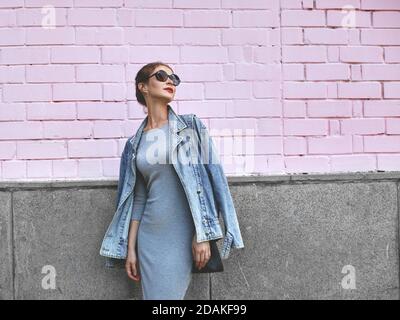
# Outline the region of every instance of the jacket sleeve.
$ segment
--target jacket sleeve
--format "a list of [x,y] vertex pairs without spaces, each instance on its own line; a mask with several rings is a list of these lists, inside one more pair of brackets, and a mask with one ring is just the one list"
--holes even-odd
[[147,199],[147,190],[144,179],[141,173],[137,170],[136,171],[136,180],[134,189],[134,193],[133,206],[131,220],[135,220],[140,221],[142,217],[145,207]]
[[121,195],[125,177],[125,173],[126,165],[127,160],[126,160],[128,148],[129,147],[129,143],[128,140],[125,144],[125,146],[120,159],[119,176],[117,192],[117,197],[116,199],[115,210],[119,209],[118,208],[119,202]]
[[220,162],[214,142],[203,122],[195,115],[193,116],[194,124],[194,128],[200,137],[201,151],[205,150],[207,158],[201,157],[202,161],[210,180],[213,190],[218,212],[221,213],[224,221],[225,231],[225,237],[222,250],[222,258],[225,259],[229,257],[230,249],[233,248],[244,248],[244,245],[240,230],[236,212],[227,181],[223,168]]

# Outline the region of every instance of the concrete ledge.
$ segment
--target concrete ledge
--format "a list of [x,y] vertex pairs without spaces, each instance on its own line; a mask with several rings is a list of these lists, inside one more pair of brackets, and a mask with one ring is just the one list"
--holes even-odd
[[[226,272],[209,275],[194,275],[186,299],[399,299],[399,234],[400,172],[378,173],[322,174],[228,177],[245,245],[243,249],[233,250],[229,259],[224,261]],[[0,260],[0,299],[141,299],[140,284],[130,281],[123,269],[104,269],[104,259],[97,253],[106,229],[114,213],[117,181],[113,180],[71,181],[0,182]]]
[[[300,181],[302,182],[327,181],[349,181],[353,182],[357,181],[380,180],[400,180],[400,171],[394,171],[390,172],[368,172],[325,174],[304,174],[282,175],[272,175],[266,176],[262,175],[240,176],[227,176],[227,179],[230,184],[235,184],[252,183],[256,182],[261,183],[280,183]],[[48,181],[44,180],[26,181],[18,181],[6,180],[0,181],[0,190],[19,189],[47,188],[84,187],[112,187],[117,186],[119,180],[109,179],[97,180],[58,180]]]

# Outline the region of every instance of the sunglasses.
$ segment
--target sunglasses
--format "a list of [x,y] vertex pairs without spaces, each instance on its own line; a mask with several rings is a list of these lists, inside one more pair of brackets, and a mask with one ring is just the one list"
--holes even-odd
[[160,70],[155,73],[149,76],[148,78],[155,76],[157,80],[162,82],[166,82],[168,78],[170,78],[175,86],[177,86],[179,85],[181,81],[179,77],[175,74],[168,75],[165,70]]

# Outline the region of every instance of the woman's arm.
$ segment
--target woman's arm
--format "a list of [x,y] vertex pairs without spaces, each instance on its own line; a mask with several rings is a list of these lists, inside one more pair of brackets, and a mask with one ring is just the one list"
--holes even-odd
[[140,281],[139,266],[136,251],[136,245],[138,229],[145,207],[147,200],[147,189],[143,177],[137,169],[136,176],[137,174],[134,191],[133,210],[131,219],[129,232],[128,239],[128,250],[126,262],[126,265],[125,265],[128,277],[135,281]]
[[137,169],[136,174],[136,179],[134,191],[133,207],[132,212],[130,227],[128,239],[128,250],[135,248],[136,242],[137,231],[146,205],[147,199],[147,190],[144,179],[141,173]]

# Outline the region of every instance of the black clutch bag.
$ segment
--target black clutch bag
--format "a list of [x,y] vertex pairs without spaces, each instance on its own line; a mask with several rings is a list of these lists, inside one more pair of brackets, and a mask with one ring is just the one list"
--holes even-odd
[[217,245],[216,240],[209,240],[210,246],[211,256],[207,263],[204,267],[199,270],[196,266],[196,262],[193,260],[192,268],[192,272],[195,273],[204,273],[223,272],[224,270],[222,261]]

